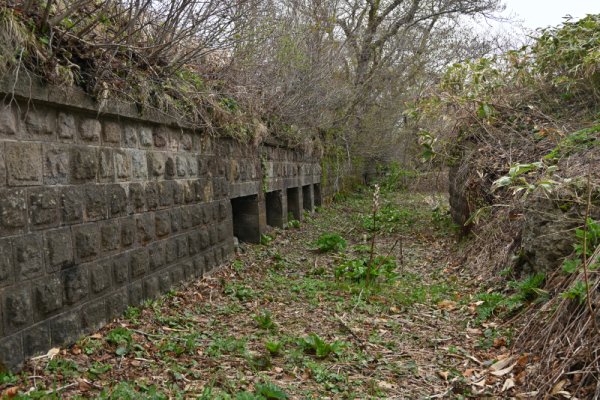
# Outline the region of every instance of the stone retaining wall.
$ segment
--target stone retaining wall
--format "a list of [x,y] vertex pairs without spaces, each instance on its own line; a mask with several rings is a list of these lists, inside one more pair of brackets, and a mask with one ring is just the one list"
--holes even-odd
[[[287,220],[286,188],[310,185],[308,204],[300,198],[300,206],[315,203],[313,186],[320,183],[320,163],[308,153],[267,144],[257,148],[224,139],[214,140],[198,131],[179,127],[171,120],[139,116],[123,105],[99,112],[90,99],[78,92],[70,96],[40,87],[33,92],[22,90],[10,94],[0,106],[0,368],[19,369],[24,359],[76,340],[81,334],[95,330],[123,312],[128,307],[164,292],[183,280],[200,277],[226,260],[233,252],[233,221],[243,220],[248,241],[258,241],[267,226],[265,192],[280,196],[277,225],[282,226]],[[236,218],[231,199],[245,197],[250,205],[244,218]]]

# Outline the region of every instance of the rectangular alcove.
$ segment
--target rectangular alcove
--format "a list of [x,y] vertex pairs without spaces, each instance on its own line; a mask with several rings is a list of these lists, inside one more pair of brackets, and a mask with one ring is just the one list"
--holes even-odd
[[306,185],[302,187],[303,197],[303,206],[304,210],[311,211],[313,211],[313,205],[311,185]]
[[285,223],[285,213],[282,195],[282,191],[279,190],[275,191],[265,193],[266,209],[266,213],[267,225],[274,227],[282,228]]
[[321,185],[320,183],[315,183],[313,186],[313,192],[314,206],[319,208],[322,204]]
[[300,191],[298,187],[292,188],[287,188],[287,206],[288,214],[291,214],[293,218],[297,220],[301,220],[302,206],[300,202]]
[[241,242],[260,243],[259,205],[258,195],[250,195],[231,199],[233,222],[233,228],[234,234]]

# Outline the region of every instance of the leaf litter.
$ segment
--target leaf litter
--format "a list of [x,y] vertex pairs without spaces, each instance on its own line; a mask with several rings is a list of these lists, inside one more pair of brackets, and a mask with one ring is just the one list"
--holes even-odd
[[[369,285],[334,275],[340,263],[364,254],[371,235],[362,222],[370,209],[369,192],[338,201],[306,218],[299,228],[284,230],[275,229],[268,233],[273,240],[264,245],[243,245],[234,259],[227,265],[202,279],[187,283],[137,308],[129,308],[125,315],[66,349],[53,349],[47,354],[30,360],[21,374],[0,382],[2,397],[43,398],[179,398],[227,399],[250,398],[411,398],[518,397],[517,389],[530,360],[510,354],[506,340],[486,340],[497,331],[493,322],[477,324],[474,295],[479,291],[477,277],[468,276],[452,258],[457,242],[451,229],[433,225],[426,194],[389,194],[383,197],[389,204],[412,213],[416,223],[383,233],[376,237],[376,253],[396,260],[395,278],[389,281],[379,280]],[[326,231],[340,233],[349,244],[344,252],[315,252],[313,242]],[[242,397],[249,392],[256,397]]]

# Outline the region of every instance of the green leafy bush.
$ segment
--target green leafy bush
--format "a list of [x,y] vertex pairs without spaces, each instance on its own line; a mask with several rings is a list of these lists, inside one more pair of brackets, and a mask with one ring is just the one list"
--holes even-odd
[[94,379],[96,379],[101,375],[106,373],[112,369],[112,367],[110,364],[106,364],[95,361],[92,364],[88,370],[88,374]]
[[476,296],[476,300],[483,303],[477,306],[478,321],[481,322],[486,320],[493,316],[503,305],[506,298],[506,296],[500,293],[493,293],[482,293]]
[[577,21],[566,21],[561,27],[550,27],[543,30],[541,35],[534,43],[531,49],[535,62],[535,72],[551,79],[554,85],[568,95],[573,95],[577,93],[589,93],[594,96],[594,89],[600,85],[600,14],[587,16]]
[[346,240],[342,238],[339,234],[335,233],[324,233],[315,241],[314,245],[322,252],[335,251],[340,251],[345,249],[347,245]]
[[9,372],[0,372],[0,386],[3,385],[13,385],[17,383],[18,381],[18,377]]
[[406,190],[411,181],[413,181],[419,174],[413,169],[403,169],[398,162],[392,162],[383,166],[378,166],[378,174],[383,176],[378,180],[382,191],[387,192],[393,192],[402,190]]
[[586,222],[586,230],[580,228],[576,229],[576,233],[575,234],[578,241],[574,246],[576,255],[579,256],[583,256],[584,250],[584,242],[585,244],[586,252],[586,256],[591,257],[595,249],[600,243],[600,224],[590,218]]

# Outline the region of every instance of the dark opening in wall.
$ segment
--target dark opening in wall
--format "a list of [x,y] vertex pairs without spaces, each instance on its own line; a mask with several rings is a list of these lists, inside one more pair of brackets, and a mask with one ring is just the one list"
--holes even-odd
[[311,185],[306,185],[302,187],[303,197],[303,206],[304,210],[313,211],[313,205],[311,189]]
[[266,193],[265,197],[266,201],[266,209],[267,225],[275,227],[283,228],[285,221],[285,213],[283,207],[282,195],[282,191],[274,191]]
[[250,195],[231,199],[233,222],[233,228],[234,234],[241,242],[260,243],[259,210],[258,195]]
[[315,183],[313,186],[313,191],[314,205],[315,207],[319,207],[323,204],[322,203],[321,187],[320,183]]
[[302,210],[301,209],[299,187],[293,188],[287,188],[287,206],[288,214],[292,213],[291,214],[294,219],[299,220],[301,219],[301,214]]

